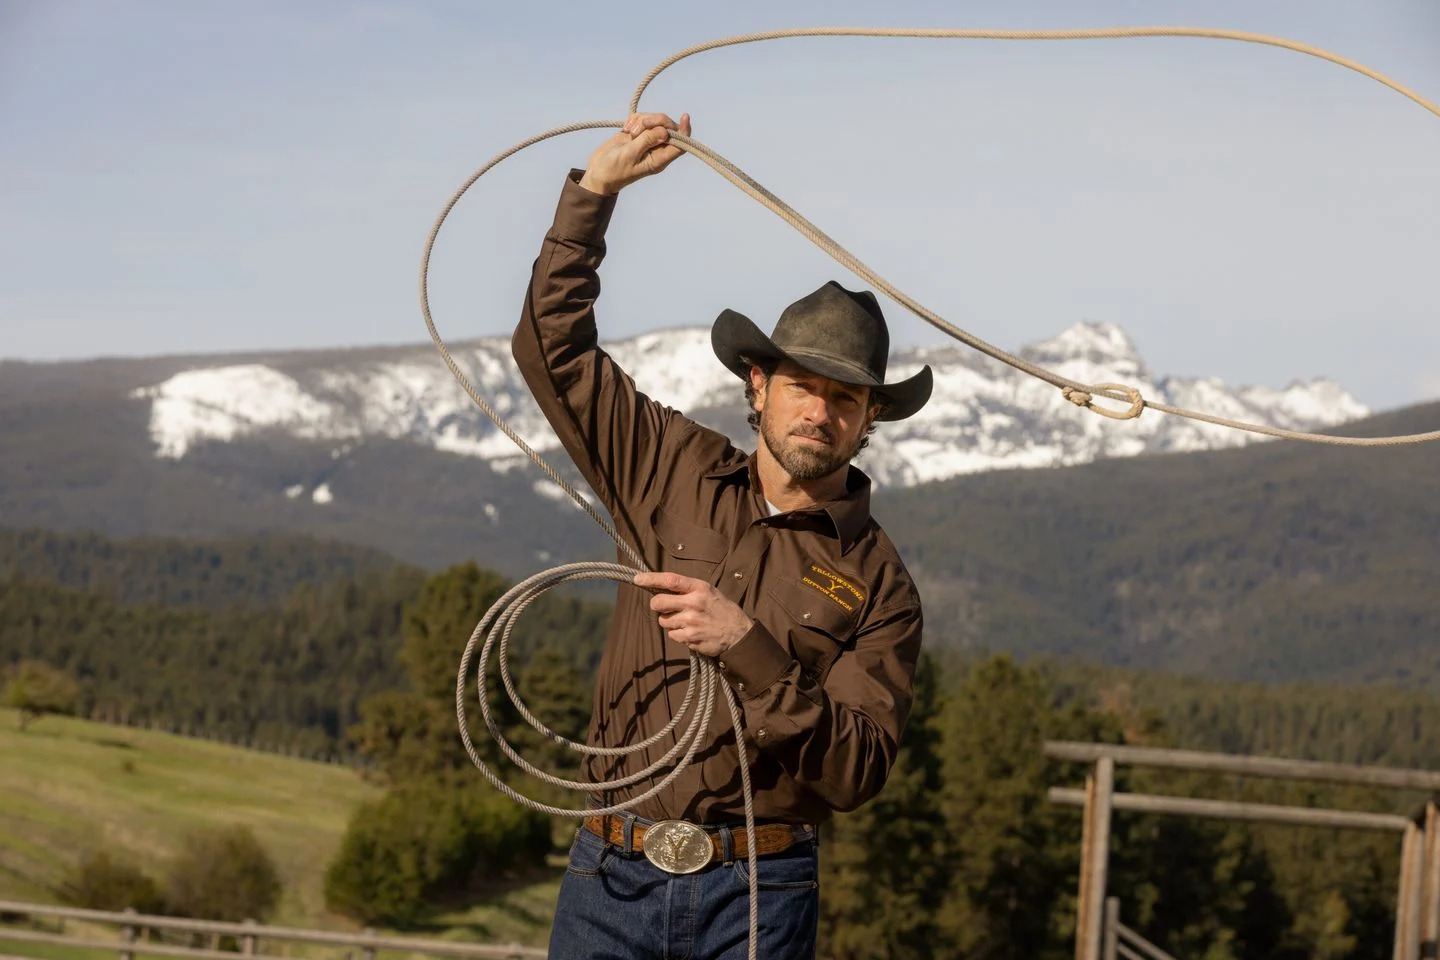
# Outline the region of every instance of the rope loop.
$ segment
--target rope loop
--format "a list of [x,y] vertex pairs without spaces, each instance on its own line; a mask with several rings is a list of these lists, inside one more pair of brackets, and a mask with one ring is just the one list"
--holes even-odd
[[[508,668],[508,640],[516,618],[542,593],[561,584],[597,579],[629,582],[635,568],[615,564],[587,563],[553,568],[518,584],[485,613],[465,647],[456,679],[456,711],[462,740],[472,762],[498,791],[532,809],[559,816],[618,812],[656,795],[691,763],[723,694],[737,742],[743,742],[744,717],[736,695],[708,659],[691,655],[691,684],[669,724],[646,740],[619,748],[599,748],[568,740],[548,728],[523,705]],[[697,158],[787,222],[839,263],[933,326],[967,346],[1060,389],[1067,401],[1114,420],[1135,419],[1148,407],[1177,416],[1274,437],[1349,446],[1391,446],[1440,440],[1440,430],[1403,436],[1362,438],[1313,434],[1232,420],[1145,399],[1135,387],[1118,384],[1085,385],[1008,353],[951,324],[892,285],[731,162],[693,138],[672,131],[669,141]],[[665,69],[693,54],[732,45],[798,37],[851,36],[1045,41],[1155,37],[1192,37],[1266,44],[1324,59],[1380,82],[1440,118],[1440,106],[1363,65],[1312,46],[1265,35],[1207,28],[1147,27],[1058,30],[839,28],[830,27],[753,33],[706,42],[676,53],[649,72],[633,95],[629,112],[637,112],[644,89]],[[448,349],[432,317],[429,301],[429,267],[437,237],[450,212],[474,183],[500,162],[541,141],[577,131],[621,127],[621,121],[598,120],[573,123],[537,134],[501,152],[469,177],[443,207],[426,240],[420,266],[420,306],[429,335],[455,380],[482,412],[598,525],[637,568],[645,568],[640,552],[507,424],[479,392]],[[673,735],[675,743],[643,770],[612,781],[566,780],[532,766],[505,740],[485,695],[486,668],[492,652],[497,652],[502,681],[519,714],[543,736],[579,754],[611,756],[646,751]],[[649,779],[652,783],[641,794],[607,807],[564,808],[541,803],[517,792],[484,761],[471,740],[465,704],[468,681],[477,650],[480,660],[474,672],[485,726],[503,754],[524,771],[554,786],[602,794]],[[756,960],[758,933],[758,889],[755,844],[749,845],[749,906],[748,958]],[[754,828],[754,802],[749,767],[742,749],[738,763],[747,829]],[[1125,411],[1094,405],[1095,396],[1130,404]]]
[[[1110,399],[1127,399],[1131,405],[1125,410],[1117,410],[1094,404],[1094,395],[1091,391],[1069,386],[1062,387],[1062,394],[1066,400],[1099,415],[1116,420],[1126,420],[1137,419],[1147,406],[1147,402],[1138,389],[1127,385],[1112,383],[1102,383],[1094,386],[1093,392]],[[1123,398],[1115,395],[1123,393]]]

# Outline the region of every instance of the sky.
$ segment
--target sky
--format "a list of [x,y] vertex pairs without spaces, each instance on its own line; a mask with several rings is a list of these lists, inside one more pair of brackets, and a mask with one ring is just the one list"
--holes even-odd
[[[645,71],[675,50],[712,37],[783,27],[832,25],[1035,28],[1173,24],[1270,33],[1334,50],[1440,102],[1440,4],[1433,0],[1076,0],[907,2],[564,3],[113,0],[0,0],[0,358],[46,360],[355,346],[424,341],[416,280],[425,237],[446,199],[477,167],[514,142],[564,123],[620,118]],[[1377,410],[1440,396],[1440,118],[1363,76],[1289,50],[1192,38],[1035,43],[811,38],[736,47],[684,61],[652,85],[641,107],[693,115],[695,136],[738,164],[918,301],[980,337],[1011,350],[1085,320],[1113,321],[1128,330],[1153,372],[1272,386],[1327,375]],[[604,338],[711,321],[728,306],[769,327],[783,306],[831,278],[853,288],[863,284],[698,161],[684,157],[662,176],[626,189],[611,227],[599,317]],[[452,340],[508,334],[567,169],[581,166],[605,133],[589,131],[553,139],[509,159],[470,190],[442,231],[431,270],[432,304],[442,334]],[[886,300],[895,345],[938,344],[941,334]]]

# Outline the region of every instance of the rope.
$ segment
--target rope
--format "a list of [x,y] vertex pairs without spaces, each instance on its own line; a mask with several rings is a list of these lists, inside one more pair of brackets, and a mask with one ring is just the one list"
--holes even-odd
[[[904,294],[733,164],[696,140],[671,131],[670,140],[714,169],[726,179],[786,221],[842,265],[933,326],[970,347],[1060,389],[1071,402],[1113,419],[1134,419],[1146,408],[1185,418],[1273,437],[1345,446],[1395,446],[1440,440],[1440,430],[1410,435],[1379,437],[1346,437],[1291,430],[1240,421],[1144,399],[1135,388],[1116,384],[1087,385],[1070,379],[1007,352],[954,325]],[[826,27],[766,31],[713,40],[694,45],[666,58],[646,75],[631,98],[630,112],[637,112],[642,95],[657,76],[674,64],[696,54],[725,47],[770,40],[809,37],[869,37],[953,39],[1038,40],[1124,39],[1142,37],[1192,37],[1263,44],[1309,55],[1355,71],[1395,91],[1440,119],[1440,105],[1361,63],[1312,45],[1262,34],[1220,29],[1180,27],[1130,27],[1060,30],[933,29]],[[1120,416],[1092,403],[1095,396],[1131,403],[1131,410]]]
[[[609,580],[619,583],[632,583],[635,569],[614,563],[583,562],[556,566],[516,584],[487,610],[466,644],[457,673],[456,708],[461,738],[469,758],[496,790],[525,807],[545,814],[567,817],[602,816],[620,813],[659,794],[690,765],[703,742],[709,718],[714,713],[717,688],[724,690],[737,745],[747,836],[754,837],[755,822],[753,789],[743,744],[743,714],[734,692],[720,678],[712,660],[690,653],[691,680],[680,704],[667,725],[639,743],[618,748],[594,747],[573,741],[550,729],[527,708],[509,670],[509,643],[513,627],[528,606],[549,588],[588,580]],[[508,742],[492,714],[483,688],[490,658],[498,643],[499,670],[504,688],[516,710],[530,726],[551,741],[586,756],[623,756],[650,749],[672,733],[688,714],[689,720],[672,747],[648,766],[625,777],[602,781],[583,781],[560,778],[531,764]],[[477,643],[481,652],[475,674],[481,692],[478,698],[486,729],[503,754],[524,772],[552,786],[589,793],[614,790],[640,782],[673,764],[669,772],[641,794],[622,802],[600,807],[565,808],[539,802],[516,791],[481,757],[470,735],[465,703],[467,683]],[[757,843],[747,843],[749,916],[748,951],[749,960],[757,960],[758,926],[758,894]]]
[[[711,659],[690,654],[691,681],[679,708],[665,727],[638,744],[616,748],[593,747],[567,739],[548,728],[526,708],[513,682],[508,663],[508,643],[515,621],[540,594],[563,584],[588,580],[632,581],[635,569],[611,562],[563,565],[537,574],[514,586],[484,614],[464,649],[457,677],[456,706],[462,740],[470,759],[498,791],[533,810],[563,816],[618,813],[658,794],[692,762],[715,706],[716,689],[724,689],[737,741],[747,831],[754,831],[753,791],[744,751],[742,715],[734,693],[720,678]],[[1199,421],[1275,437],[1347,446],[1393,446],[1440,440],[1440,430],[1412,435],[1370,438],[1329,436],[1242,422],[1147,400],[1134,386],[1112,383],[1084,384],[1019,358],[953,325],[897,289],[730,161],[697,140],[672,131],[669,139],[786,221],[837,261],[913,313],[960,342],[1060,389],[1067,401],[1113,419],[1135,419],[1147,408]],[[613,790],[640,782],[672,764],[669,774],[631,800],[600,808],[567,809],[541,803],[514,791],[479,755],[470,737],[465,704],[467,680],[478,644],[480,653],[476,675],[482,690],[491,653],[498,643],[499,670],[507,693],[526,722],[550,740],[586,756],[620,756],[647,750],[675,731],[688,714],[689,721],[666,753],[638,772],[615,780],[595,782],[562,779],[532,766],[504,738],[483,694],[478,698],[486,728],[505,756],[526,772],[554,786],[589,792]],[[1440,106],[1362,64],[1314,46],[1268,35],[1220,29],[1179,27],[1137,27],[1061,30],[930,29],[834,27],[767,31],[719,39],[691,46],[662,61],[645,76],[632,97],[629,113],[638,112],[641,95],[660,73],[687,57],[728,46],[787,38],[839,36],[950,39],[1031,40],[1117,39],[1143,37],[1193,37],[1263,44],[1306,54],[1353,70],[1394,90],[1440,118]],[[462,184],[443,207],[425,243],[420,272],[420,302],[427,330],[454,378],[487,417],[615,542],[620,552],[642,570],[647,568],[639,552],[547,462],[510,428],[474,386],[448,350],[433,320],[428,299],[428,275],[433,249],[444,222],[464,194],[488,171],[517,152],[554,137],[584,130],[622,127],[621,121],[589,121],[562,126],[531,137],[496,155]],[[748,844],[750,924],[748,958],[756,960],[758,888],[755,843]],[[1097,396],[1129,404],[1126,410],[1114,410],[1094,404]]]
[[[498,154],[466,180],[444,205],[426,240],[420,271],[420,301],[426,328],[454,379],[491,422],[603,529],[635,567],[596,562],[564,565],[539,573],[516,585],[492,605],[477,625],[465,647],[457,673],[456,710],[462,742],[471,761],[497,790],[522,806],[549,815],[571,817],[620,813],[660,793],[693,761],[715,709],[716,689],[724,690],[736,741],[747,835],[754,837],[755,819],[753,789],[743,741],[743,713],[733,691],[720,678],[713,660],[690,652],[690,682],[680,705],[667,725],[642,742],[621,748],[599,748],[573,741],[548,728],[526,708],[509,671],[508,644],[513,625],[528,606],[544,592],[566,583],[600,579],[631,583],[636,569],[649,570],[641,555],[579,492],[510,427],[475,387],[445,345],[432,316],[428,294],[429,268],[434,246],[444,222],[467,190],[494,166],[523,149],[556,136],[591,129],[622,126],[620,122],[596,121],[573,124],[533,136]],[[689,712],[689,721],[669,751],[642,770],[618,780],[591,782],[559,778],[530,764],[508,743],[491,714],[484,687],[489,658],[497,643],[502,681],[509,697],[526,723],[553,742],[586,756],[621,756],[646,751],[674,731]],[[675,761],[671,771],[645,792],[623,802],[599,808],[563,808],[539,802],[514,790],[481,758],[470,736],[464,697],[477,643],[481,649],[476,674],[482,716],[488,732],[506,757],[528,774],[554,786],[589,793],[612,790],[637,783]],[[758,960],[758,881],[757,844],[747,843],[749,923],[747,960]],[[699,702],[691,713],[698,682]]]

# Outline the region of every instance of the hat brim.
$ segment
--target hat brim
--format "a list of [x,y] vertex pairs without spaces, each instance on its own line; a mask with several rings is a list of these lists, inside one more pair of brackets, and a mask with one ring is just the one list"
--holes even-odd
[[918,412],[928,400],[933,390],[933,376],[929,364],[907,379],[891,383],[881,383],[862,368],[806,352],[788,352],[780,348],[747,317],[733,310],[724,309],[712,327],[712,348],[722,364],[739,378],[748,381],[751,364],[758,359],[788,360],[813,373],[844,383],[867,387],[884,402],[884,408],[876,419],[886,421],[903,420]]

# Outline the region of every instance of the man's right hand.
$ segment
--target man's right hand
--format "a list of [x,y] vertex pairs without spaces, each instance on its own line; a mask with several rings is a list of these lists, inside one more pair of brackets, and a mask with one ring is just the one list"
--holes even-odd
[[659,113],[631,114],[619,132],[604,143],[591,155],[588,166],[579,184],[583,188],[599,194],[614,194],[624,187],[642,178],[661,172],[684,151],[669,143],[669,130],[677,130],[688,137],[691,131],[689,115],[683,113],[678,124],[667,115]]

